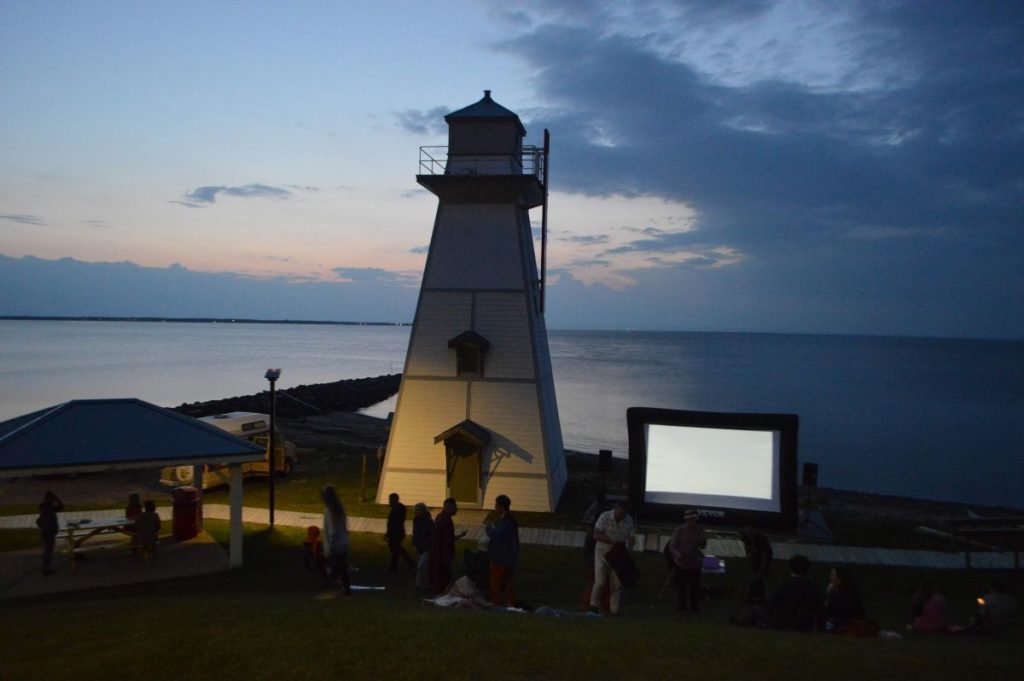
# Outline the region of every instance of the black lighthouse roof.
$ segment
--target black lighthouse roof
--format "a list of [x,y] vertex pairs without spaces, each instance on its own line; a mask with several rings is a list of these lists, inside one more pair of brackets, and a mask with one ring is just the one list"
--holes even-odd
[[444,120],[450,124],[453,121],[510,119],[514,119],[522,136],[526,136],[526,131],[518,115],[494,101],[491,97],[491,90],[484,90],[484,97],[475,103],[446,115]]

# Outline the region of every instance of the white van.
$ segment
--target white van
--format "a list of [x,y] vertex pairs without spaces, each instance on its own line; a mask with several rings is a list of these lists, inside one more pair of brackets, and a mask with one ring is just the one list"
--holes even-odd
[[[267,414],[247,412],[231,412],[201,418],[200,420],[269,450],[269,432],[270,418]],[[286,475],[291,472],[296,461],[295,445],[285,440],[278,431],[275,436],[274,458],[275,470],[278,475]],[[161,469],[161,484],[174,487],[193,484],[193,466],[168,466]],[[203,465],[202,488],[207,489],[228,484],[230,479],[230,468],[225,465]],[[266,454],[263,460],[241,464],[242,477],[257,476],[269,476],[269,458]]]

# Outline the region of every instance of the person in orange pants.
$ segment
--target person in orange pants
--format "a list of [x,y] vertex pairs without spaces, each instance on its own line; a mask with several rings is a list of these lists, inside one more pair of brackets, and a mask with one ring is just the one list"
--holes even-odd
[[485,530],[489,539],[488,550],[488,557],[490,561],[490,577],[489,581],[491,602],[497,605],[504,601],[506,605],[513,606],[515,602],[515,594],[514,590],[515,572],[519,558],[519,543],[518,522],[510,510],[511,501],[507,495],[498,495],[495,501],[496,520],[487,520]]

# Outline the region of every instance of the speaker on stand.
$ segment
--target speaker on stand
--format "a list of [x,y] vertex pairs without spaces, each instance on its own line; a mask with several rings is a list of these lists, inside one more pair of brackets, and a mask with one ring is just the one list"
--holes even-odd
[[800,533],[817,538],[831,538],[831,533],[824,523],[823,519],[819,522],[818,518],[812,515],[813,490],[818,486],[818,473],[819,467],[817,463],[805,462],[802,469],[802,482],[804,490],[804,497],[803,508],[800,514]]

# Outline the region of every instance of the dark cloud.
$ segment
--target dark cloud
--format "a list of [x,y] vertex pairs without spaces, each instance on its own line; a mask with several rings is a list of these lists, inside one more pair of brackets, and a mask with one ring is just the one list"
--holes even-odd
[[[878,301],[863,294],[872,291],[891,307],[894,291],[918,291],[903,302],[908,320],[922,307],[952,317],[972,307],[989,306],[994,294],[1024,289],[1024,101],[1024,4],[855,2],[832,16],[841,28],[845,71],[812,82],[815,60],[786,52],[787,45],[764,43],[764,61],[779,74],[769,77],[751,67],[749,73],[717,73],[711,56],[705,61],[685,56],[686,40],[699,40],[702,30],[757,20],[776,3],[628,3],[634,23],[650,12],[673,20],[645,31],[622,31],[614,20],[622,4],[586,3],[574,13],[567,3],[545,2],[531,27],[502,46],[536,68],[535,84],[546,109],[531,112],[528,129],[552,129],[553,154],[558,160],[558,189],[590,195],[657,196],[691,205],[697,213],[693,231],[657,234],[614,250],[664,252],[706,244],[734,249],[748,256],[740,268],[771,279],[753,285],[817,298],[831,296],[836,308],[856,297],[867,320]],[[1019,334],[1024,328],[1021,314],[1005,307],[1004,320]],[[922,302],[921,291],[930,291],[938,298]],[[953,290],[943,282],[961,281]]]
[[[576,260],[572,261],[567,264],[568,268],[583,267],[608,266],[612,264],[611,260],[597,258],[596,259]],[[571,270],[569,269],[563,268],[558,271],[571,276]]]
[[640,228],[628,226],[624,226],[620,228],[624,231],[636,233],[641,233],[646,235],[653,236],[663,234],[666,232],[660,228],[650,227]]
[[27,214],[0,214],[0,220],[6,220],[20,224],[40,226],[47,225],[39,216]]
[[429,245],[424,245],[422,246],[414,247],[409,249],[409,252],[415,254],[424,254],[428,253],[429,249]]
[[279,200],[290,198],[294,194],[286,188],[255,183],[247,185],[231,187],[227,186],[205,186],[194,189],[186,193],[183,201],[174,201],[173,203],[195,207],[215,203],[218,195],[242,198],[266,198]]
[[394,115],[399,126],[406,131],[420,136],[435,135],[447,135],[447,126],[443,117],[455,109],[443,106],[439,106],[429,110],[418,110],[412,109],[401,112],[396,112]]
[[594,235],[569,235],[558,237],[558,240],[577,244],[588,245],[607,243],[609,239],[608,234],[596,234]]

